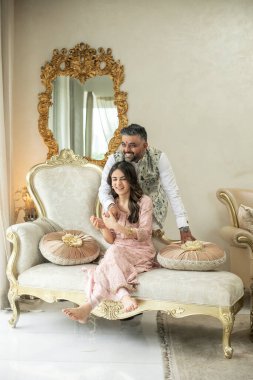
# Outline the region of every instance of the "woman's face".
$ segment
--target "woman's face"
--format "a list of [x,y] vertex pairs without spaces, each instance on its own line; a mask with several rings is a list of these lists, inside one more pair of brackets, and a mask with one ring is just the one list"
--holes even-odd
[[125,177],[124,173],[119,169],[117,169],[111,174],[112,186],[113,190],[119,195],[129,195],[130,193],[130,185],[126,178]]

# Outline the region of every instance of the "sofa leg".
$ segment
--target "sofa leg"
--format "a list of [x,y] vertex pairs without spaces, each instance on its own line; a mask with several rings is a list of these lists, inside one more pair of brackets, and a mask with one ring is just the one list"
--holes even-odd
[[221,309],[220,318],[221,321],[223,325],[223,349],[225,357],[229,359],[232,358],[233,352],[233,350],[231,346],[231,333],[233,328],[234,322],[235,317],[233,312],[231,312],[230,308],[225,308],[227,309]]
[[18,297],[16,293],[15,288],[11,287],[8,293],[8,297],[12,311],[12,317],[9,321],[9,323],[13,328],[16,327],[20,314],[20,309],[19,304]]

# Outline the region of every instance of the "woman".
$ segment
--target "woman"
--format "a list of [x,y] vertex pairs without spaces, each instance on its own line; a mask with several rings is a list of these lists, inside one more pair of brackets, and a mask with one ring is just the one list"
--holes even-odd
[[144,194],[138,183],[136,172],[134,166],[128,162],[122,161],[114,164],[109,173],[107,181],[111,188],[112,194],[120,211],[118,220],[109,212],[103,215],[103,219],[92,216],[91,221],[95,228],[100,229],[106,241],[111,245],[95,270],[86,272],[89,278],[87,279],[88,289],[86,292],[88,297],[88,302],[76,308],[63,309],[63,311],[70,319],[85,323],[93,309],[104,299],[110,299],[121,301],[126,312],[132,311],[138,307],[136,300],[130,296],[130,292],[134,291],[138,283],[137,278],[138,273],[150,270],[152,268],[155,255],[155,249],[152,242],[152,217],[153,211],[152,200]]

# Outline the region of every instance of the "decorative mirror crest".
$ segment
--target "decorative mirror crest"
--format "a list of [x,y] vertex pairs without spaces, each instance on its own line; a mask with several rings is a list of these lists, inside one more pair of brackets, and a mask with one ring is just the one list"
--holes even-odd
[[53,104],[52,99],[52,95],[54,84],[54,80],[59,76],[68,76],[76,79],[83,83],[88,79],[98,76],[108,75],[113,81],[114,98],[114,103],[117,108],[118,118],[118,127],[115,131],[113,136],[110,141],[108,146],[108,150],[102,160],[97,160],[84,156],[89,161],[104,167],[108,155],[116,151],[121,141],[120,130],[124,127],[126,127],[128,122],[127,115],[128,106],[127,101],[127,93],[120,91],[120,87],[124,80],[124,69],[119,60],[116,62],[112,55],[112,51],[109,47],[106,51],[101,47],[96,50],[83,42],[68,51],[64,48],[60,50],[54,48],[52,59],[41,68],[41,79],[42,83],[45,87],[45,91],[39,94],[39,101],[38,105],[39,117],[38,125],[39,131],[48,149],[47,159],[59,153],[59,147],[53,133],[48,127],[49,109]]

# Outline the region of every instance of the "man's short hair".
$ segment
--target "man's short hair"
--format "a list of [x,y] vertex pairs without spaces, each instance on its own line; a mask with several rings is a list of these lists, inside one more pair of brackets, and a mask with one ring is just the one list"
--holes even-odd
[[138,135],[147,142],[147,133],[144,127],[141,126],[137,124],[130,124],[128,127],[122,128],[120,132],[122,134],[120,135],[124,135],[131,136]]

